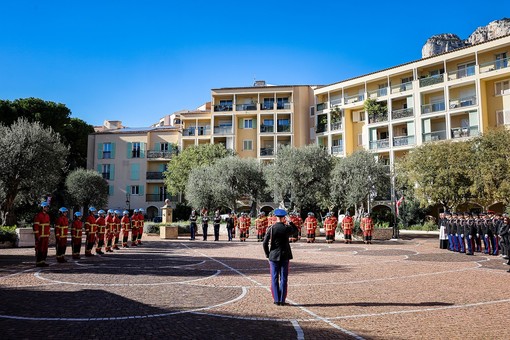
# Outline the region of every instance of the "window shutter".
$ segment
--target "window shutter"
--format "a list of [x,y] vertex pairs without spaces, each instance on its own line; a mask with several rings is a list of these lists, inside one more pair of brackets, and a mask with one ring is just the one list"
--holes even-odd
[[252,127],[253,129],[257,129],[257,119],[255,118],[253,118],[252,123]]
[[126,194],[131,194],[131,186],[127,185],[126,188]]
[[154,150],[157,151],[161,151],[161,143],[157,142],[155,143],[154,144]]
[[243,129],[244,127],[244,125],[243,118],[238,118],[238,129]]
[[114,159],[115,157],[116,143],[111,143],[111,158]]
[[407,125],[407,135],[409,136],[413,136],[415,135],[415,131],[414,122],[408,122]]
[[110,166],[110,180],[114,180],[115,169],[115,165],[113,164],[111,165]]
[[132,158],[132,144],[133,143],[129,142],[127,144],[127,152],[126,156],[128,159]]
[[98,143],[97,146],[97,158],[99,159],[103,159],[103,143]]
[[140,145],[140,158],[144,158],[145,156],[146,143],[141,142]]
[[141,185],[139,187],[139,195],[142,196],[144,195],[144,187],[145,186]]
[[114,187],[113,185],[109,185],[108,188],[108,194],[109,196],[113,196],[114,194]]
[[102,174],[102,166],[103,165],[99,164],[97,166],[97,172],[100,174]]
[[140,178],[140,164],[134,163],[136,164],[131,164],[130,175],[130,180],[139,180]]

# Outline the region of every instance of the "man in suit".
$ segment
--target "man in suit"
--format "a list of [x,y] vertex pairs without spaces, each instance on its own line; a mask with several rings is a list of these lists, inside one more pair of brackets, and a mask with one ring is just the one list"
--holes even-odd
[[285,305],[285,301],[287,294],[288,277],[289,267],[289,261],[293,258],[289,241],[290,236],[297,232],[297,228],[291,221],[284,209],[276,209],[273,214],[278,218],[277,222],[268,229],[263,241],[263,248],[266,256],[269,260],[271,276],[271,288],[274,304],[282,306]]

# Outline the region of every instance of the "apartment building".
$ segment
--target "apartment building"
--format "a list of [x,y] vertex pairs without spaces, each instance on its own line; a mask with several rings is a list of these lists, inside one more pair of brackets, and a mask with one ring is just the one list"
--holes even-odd
[[[393,164],[395,158],[402,157],[411,149],[424,143],[442,140],[460,140],[474,136],[500,125],[510,125],[510,35],[497,39],[408,63],[318,88],[314,90],[316,105],[316,143],[327,148],[332,155],[346,156],[359,149],[365,149],[373,151],[379,159],[389,165]],[[365,99],[372,99],[387,107],[387,114],[377,115],[369,115],[364,109]]]
[[[160,209],[164,204],[165,199],[169,199],[175,203],[178,198],[167,194],[163,174],[166,169],[168,161],[177,153],[180,137],[179,126],[155,126],[148,128],[123,128],[120,122],[111,123],[107,121],[102,129],[88,136],[87,168],[97,170],[108,181],[109,191],[108,208],[123,210],[127,209],[144,208],[149,219],[160,215]],[[171,121],[178,123],[178,117]]]

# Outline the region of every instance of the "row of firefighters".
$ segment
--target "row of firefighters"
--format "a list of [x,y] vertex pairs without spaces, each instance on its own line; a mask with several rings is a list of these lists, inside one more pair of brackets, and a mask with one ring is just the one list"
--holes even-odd
[[[56,258],[59,263],[67,262],[65,256],[68,240],[68,234],[71,234],[72,259],[80,259],[83,232],[85,236],[85,257],[93,256],[92,251],[95,245],[95,253],[103,256],[103,246],[106,252],[111,252],[115,249],[119,249],[121,239],[123,248],[128,248],[129,233],[131,232],[131,246],[137,246],[142,244],[141,240],[143,232],[144,220],[144,209],[135,209],[133,214],[130,218],[128,210],[122,212],[110,209],[106,212],[102,210],[97,211],[95,207],[90,207],[87,216],[83,222],[81,212],[75,212],[73,220],[69,221],[67,208],[61,207],[54,225],[56,249]],[[49,204],[44,201],[41,205],[41,211],[37,213],[34,219],[33,228],[35,240],[36,266],[41,267],[49,266],[46,262],[48,251],[50,228]]]
[[[352,236],[354,228],[353,220],[348,211],[340,224],[335,215],[328,213],[323,223],[327,244],[335,241],[335,233],[338,225],[344,234],[345,243],[352,243]],[[298,231],[289,238],[289,242],[296,242],[301,239],[302,229],[306,230],[307,243],[314,243],[318,226],[318,222],[313,212],[309,212],[304,222],[298,212],[291,212],[289,215],[291,222],[297,227]],[[229,241],[234,238],[236,229],[239,229],[240,241],[243,242],[249,237],[249,232],[251,225],[251,217],[247,214],[242,212],[239,217],[233,211],[227,219],[227,229]],[[268,228],[277,222],[277,218],[271,211],[267,217],[265,212],[260,212],[255,222],[255,227],[257,234],[257,241],[262,242]],[[360,227],[363,232],[364,240],[364,244],[371,244],[374,225],[373,221],[369,214],[365,214],[360,221]],[[192,239],[194,239],[194,229],[196,226],[197,216],[194,210],[190,216]],[[214,223],[219,227],[219,210],[215,213]],[[207,215],[202,214],[203,229],[208,222]],[[216,227],[215,228],[215,240],[217,240]],[[205,234],[207,231],[207,227],[205,227]]]

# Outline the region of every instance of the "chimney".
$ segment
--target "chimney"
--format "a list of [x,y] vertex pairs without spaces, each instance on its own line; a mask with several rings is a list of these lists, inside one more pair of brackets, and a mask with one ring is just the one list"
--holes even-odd
[[256,87],[262,87],[266,86],[266,82],[263,80],[257,80],[255,81],[253,86]]

